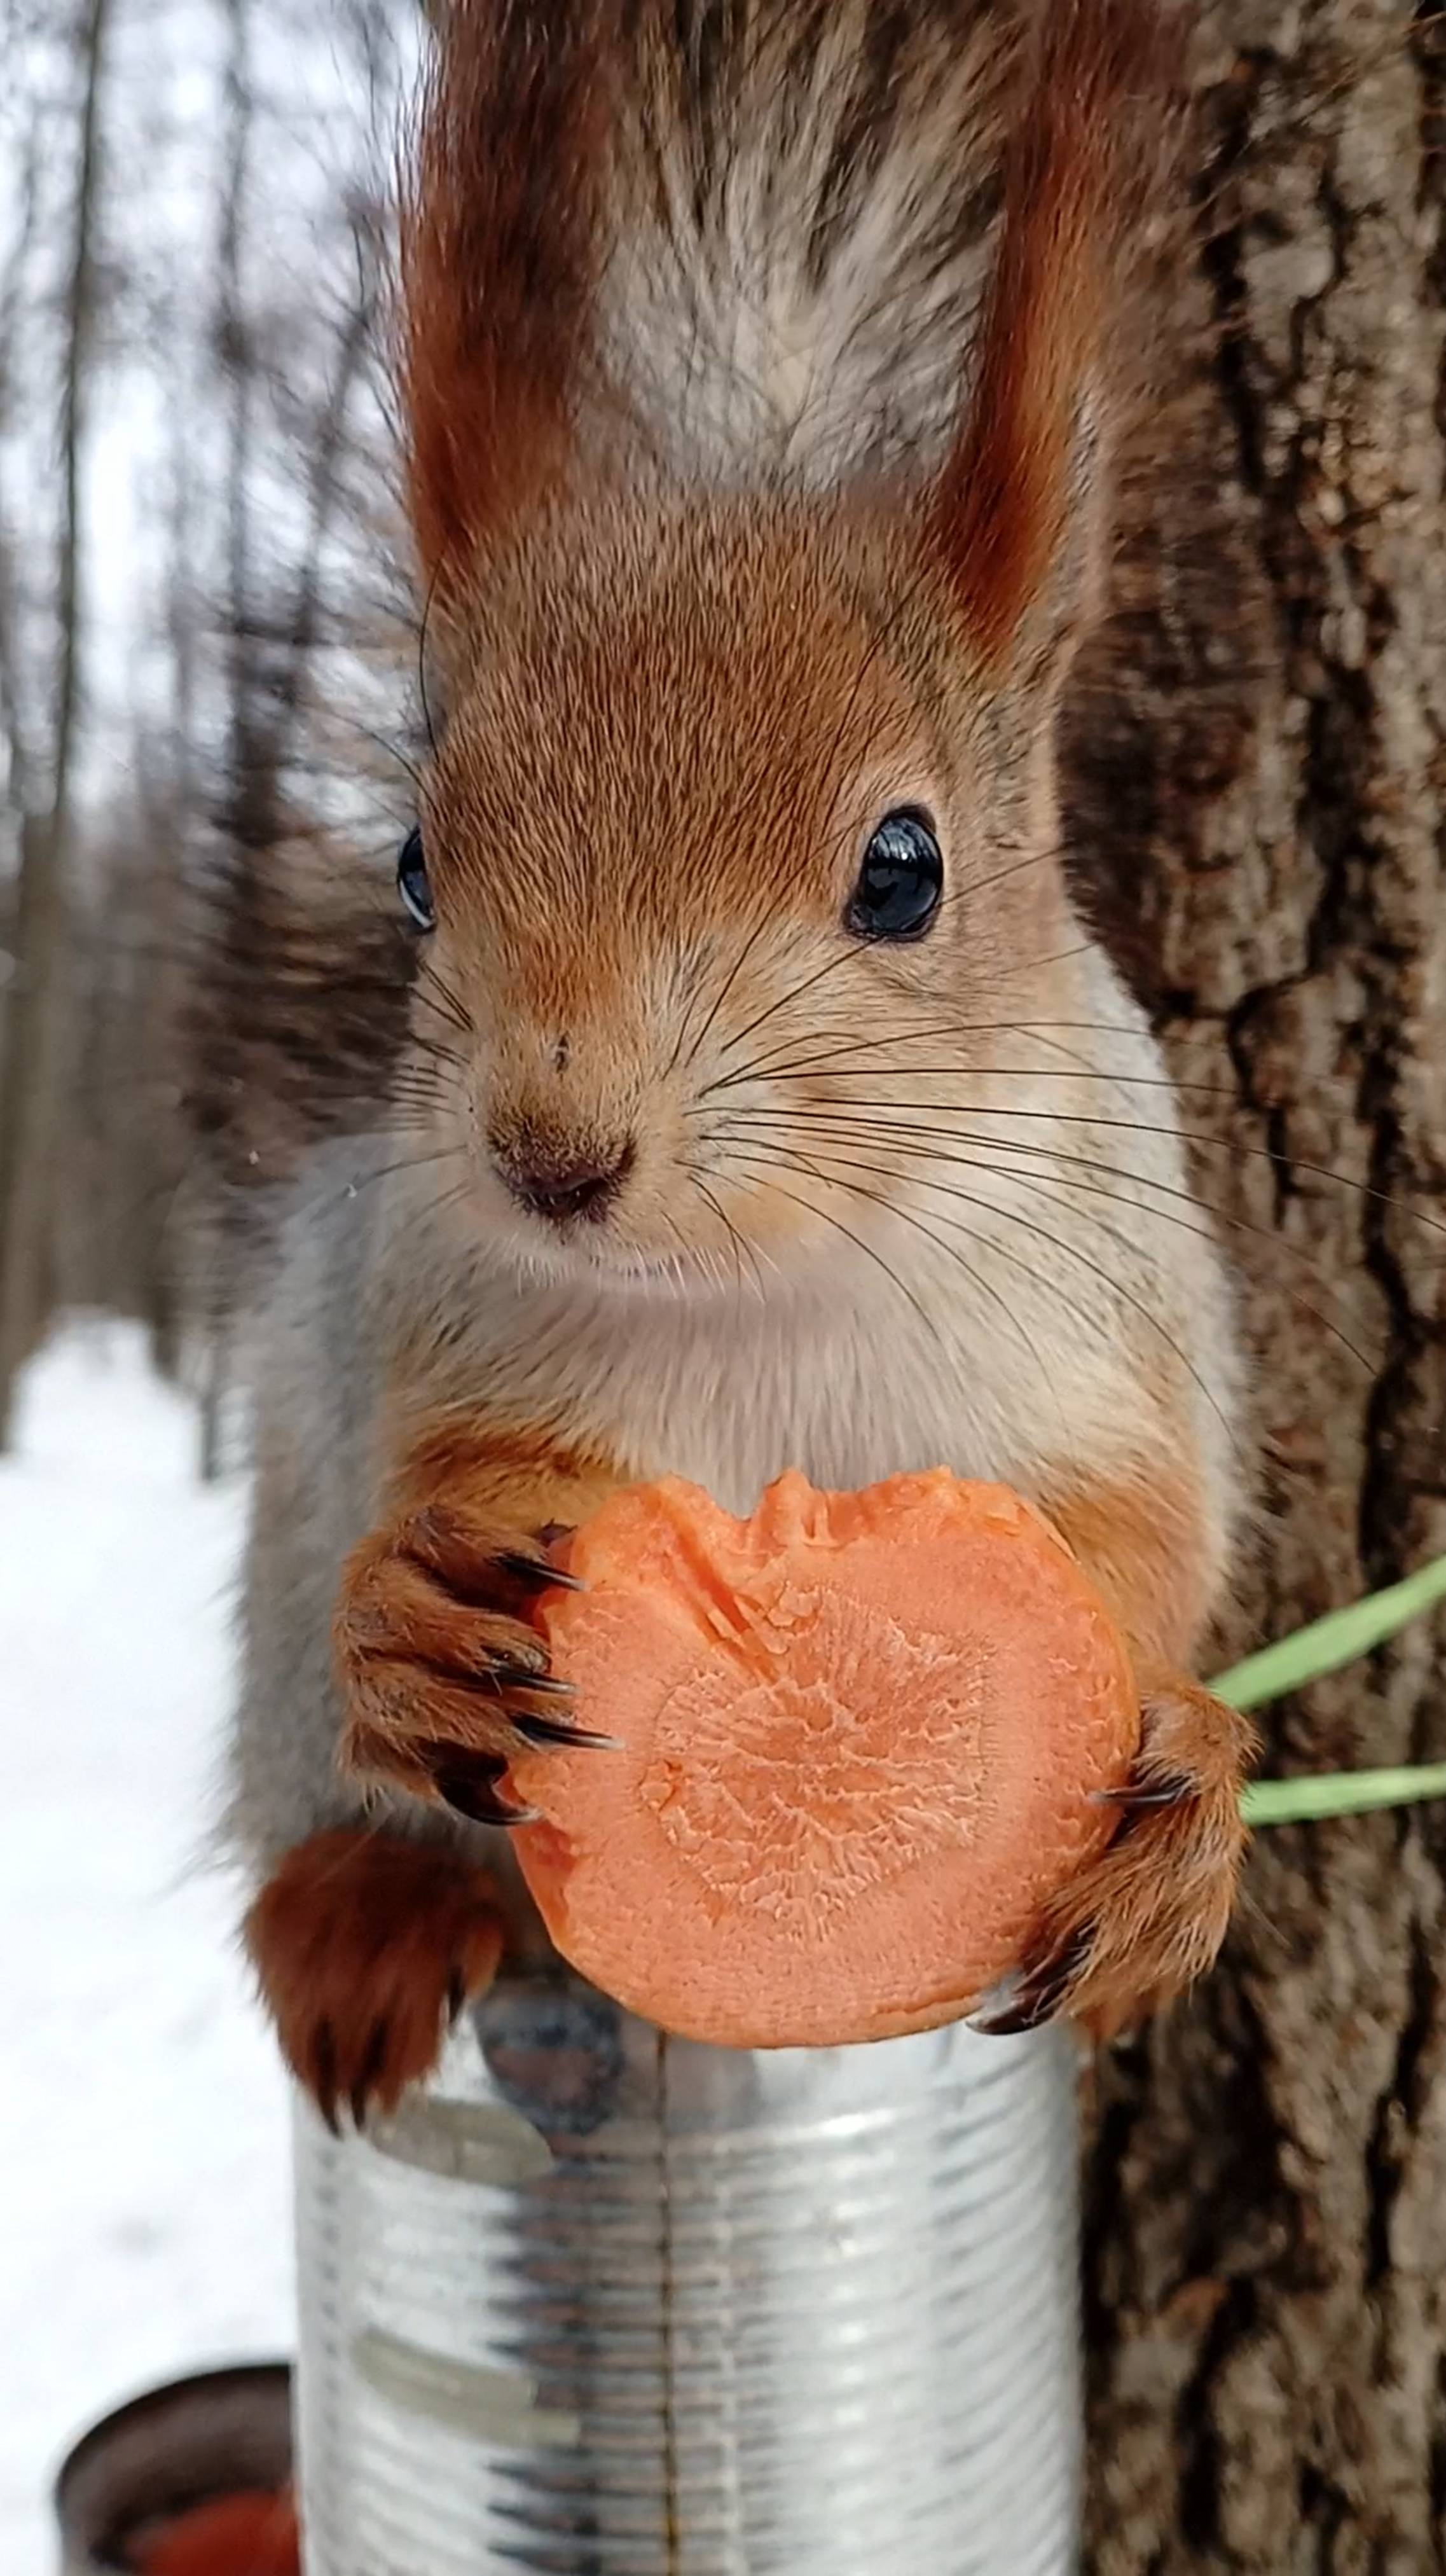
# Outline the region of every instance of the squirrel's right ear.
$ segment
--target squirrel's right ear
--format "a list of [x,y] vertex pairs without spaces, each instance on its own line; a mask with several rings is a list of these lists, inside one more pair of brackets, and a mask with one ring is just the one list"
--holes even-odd
[[1138,374],[1138,349],[1127,348],[1139,271],[1147,258],[1178,136],[1178,29],[1170,10],[1146,0],[1040,0],[1021,105],[1006,152],[997,247],[961,426],[931,498],[931,534],[947,565],[972,641],[985,667],[1056,670],[1089,616],[1098,591],[1107,534],[1110,466],[1120,407]]
[[586,354],[603,186],[606,67],[596,0],[446,0],[430,10],[437,41],[402,179],[400,383],[410,515],[423,575],[441,597],[465,581],[469,566],[523,506],[545,495],[565,472],[572,414]]

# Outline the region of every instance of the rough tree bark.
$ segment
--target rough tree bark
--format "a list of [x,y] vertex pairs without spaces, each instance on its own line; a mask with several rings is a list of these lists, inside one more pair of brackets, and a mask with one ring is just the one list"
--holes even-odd
[[[1258,1486],[1221,1658],[1446,1549],[1446,1344],[1442,1290],[1446,1164],[1446,556],[1442,432],[1446,51],[1440,17],[1393,0],[1213,0],[1201,11],[1200,314],[1215,324],[1150,537],[1127,552],[1116,651],[1130,685],[1082,693],[1074,763],[1088,857],[1130,895],[1162,1024],[1187,1092],[1202,1193],[1228,1214],[1254,1368]],[[1092,2456],[1089,2559],[1096,2576],[1417,2576],[1446,2564],[1446,1815],[1437,1808],[1262,1836],[1224,1964],[1190,2004],[1096,2067],[1087,2187]],[[1445,1622],[1276,1714],[1266,1767],[1303,1769],[1446,1755]]]

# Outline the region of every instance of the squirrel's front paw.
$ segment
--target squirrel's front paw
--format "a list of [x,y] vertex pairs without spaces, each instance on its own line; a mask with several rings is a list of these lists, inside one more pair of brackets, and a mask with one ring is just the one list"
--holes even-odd
[[529,1821],[532,1813],[509,1799],[501,1786],[509,1757],[521,1743],[574,1745],[606,1742],[568,1723],[571,1687],[550,1673],[548,1651],[529,1614],[547,1587],[573,1581],[552,1565],[537,1538],[499,1526],[451,1502],[422,1506],[362,1543],[346,1564],[334,1625],[334,1643],[349,1718],[341,1754],[347,1766],[363,1776],[388,1780],[421,1797],[439,1799],[473,1821],[500,1826]]
[[1108,2037],[1185,1988],[1212,1964],[1225,1935],[1247,1837],[1240,1813],[1240,1788],[1257,1741],[1249,1722],[1195,1683],[1171,1678],[1145,1692],[1141,1748],[1130,1783],[1118,1796],[1121,1824],[1107,1851],[1055,1896],[1042,1917],[1007,2005],[981,2018],[978,2026],[993,2033],[1025,2030],[1061,2015],[1079,2021],[1097,2037]]
[[393,2108],[408,2084],[426,2075],[437,2061],[445,2031],[469,1997],[490,1985],[502,1951],[503,1929],[492,1882],[473,1862],[438,1845],[370,1831],[341,1829],[319,1833],[289,1852],[251,1905],[243,1935],[288,2064],[334,2130],[339,2104],[347,2101],[359,2126],[370,2107]]

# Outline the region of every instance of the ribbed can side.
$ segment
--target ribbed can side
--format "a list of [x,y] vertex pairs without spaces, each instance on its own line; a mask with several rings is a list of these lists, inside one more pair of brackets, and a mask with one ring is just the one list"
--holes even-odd
[[733,2052],[664,2039],[583,1988],[507,1986],[458,2031],[436,2084],[368,2138],[333,2140],[304,2108],[297,2125],[301,2330],[298,2427],[310,2576],[476,2576],[511,2568],[599,2576],[1064,2576],[1074,2565],[1079,2439],[1074,2080],[1068,2045],[1050,2036],[987,2042],[961,2028],[847,2050]]

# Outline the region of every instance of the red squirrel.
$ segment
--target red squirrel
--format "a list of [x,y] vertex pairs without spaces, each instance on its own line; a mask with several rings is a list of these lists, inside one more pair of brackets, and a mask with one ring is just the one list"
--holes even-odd
[[534,0],[456,0],[443,12],[402,211],[400,372],[409,511],[423,585],[436,742],[398,878],[420,945],[410,1044],[383,1132],[317,1151],[292,1203],[257,1348],[258,1454],[231,1822],[257,1882],[245,1935],[288,2062],[329,2118],[389,2105],[435,2062],[450,2015],[539,1937],[507,1850],[510,1752],[570,1738],[575,1718],[531,1618],[555,1541],[621,1482],[677,1472],[742,1513],[787,1465],[836,1488],[936,1464],[1012,1484],[1054,1520],[1115,1609],[1137,1658],[1144,1735],[1115,1839],[1048,1910],[999,2028],[1066,2013],[1106,2031],[1190,1982],[1218,1950],[1238,1875],[1247,1726],[1186,1675],[1226,1571],[1239,1483],[1239,1371],[1227,1287],[1206,1226],[1171,1221],[1188,1181],[1163,1066],[1145,1022],[1070,899],[1060,845],[1054,725],[1073,652],[1098,616],[1119,444],[1149,381],[1140,279],[1171,185],[1173,26],[1142,0]]

